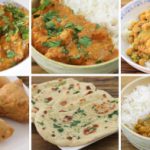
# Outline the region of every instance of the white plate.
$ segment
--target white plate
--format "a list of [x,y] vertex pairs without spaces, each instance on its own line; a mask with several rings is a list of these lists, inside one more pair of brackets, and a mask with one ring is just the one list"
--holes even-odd
[[[9,119],[4,118],[4,120],[8,122],[14,129],[15,130],[13,135],[8,139],[3,142],[0,142],[0,150],[29,150],[29,124],[24,124],[13,121]],[[29,90],[27,86],[25,84],[24,86],[25,90],[29,96]],[[11,80],[12,81],[13,81],[19,78],[15,77],[9,77],[7,78]]]
[[121,40],[122,50],[121,49],[122,58],[133,67],[141,71],[146,73],[150,73],[150,69],[139,65],[135,63],[131,60],[129,56],[126,55],[126,51],[130,46],[130,45],[125,37],[124,33],[122,32],[127,31],[127,29],[131,22],[136,20],[137,18],[138,20],[138,15],[144,11],[147,10],[149,10],[150,6],[150,0],[135,0],[131,2],[124,7],[122,8],[121,13],[121,21],[122,27],[121,25],[122,36]]
[[[27,58],[18,64],[13,67],[10,68],[3,71],[0,71],[0,74],[3,75],[13,75],[11,74],[16,75],[30,74],[31,70],[31,61],[29,57]],[[29,10],[29,0],[13,0],[14,2],[24,7]],[[0,4],[4,3],[10,0],[0,0]]]

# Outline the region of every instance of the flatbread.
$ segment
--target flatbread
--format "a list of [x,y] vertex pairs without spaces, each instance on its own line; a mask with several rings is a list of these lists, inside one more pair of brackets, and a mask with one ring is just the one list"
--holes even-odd
[[67,99],[68,96],[76,96],[80,95],[81,97],[95,91],[96,89],[96,88],[92,83],[88,83],[80,82],[74,79],[70,78],[66,79],[60,79],[47,82],[39,84],[34,84],[32,87],[32,120],[34,123],[34,119],[36,114],[40,109],[51,108],[54,103],[60,99]]
[[0,90],[0,116],[7,117],[16,121],[23,122],[28,122],[29,118],[29,102],[28,97],[24,89],[23,84],[21,80],[16,80],[15,82],[11,82],[4,85]]
[[82,106],[80,99],[76,99],[76,101],[72,101],[71,97],[69,98],[71,99],[66,101],[70,103],[68,105],[58,107],[59,103],[54,103],[52,108],[50,109],[51,108],[40,109],[37,113],[35,118],[35,122],[34,122],[37,130],[42,137],[47,141],[51,143],[55,144],[59,146],[69,147],[80,146],[96,140],[99,138],[111,133],[113,133],[118,130],[117,129],[118,109],[118,103],[117,105],[118,100],[114,98],[104,91],[98,91],[91,93],[92,94],[82,96],[83,101],[82,102]]
[[5,140],[11,136],[12,136],[12,135],[14,131],[14,129],[4,121],[5,120],[0,119],[0,141],[1,141]]

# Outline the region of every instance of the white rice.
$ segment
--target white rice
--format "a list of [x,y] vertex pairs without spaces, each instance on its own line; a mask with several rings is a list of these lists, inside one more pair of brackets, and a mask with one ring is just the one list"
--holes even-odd
[[147,115],[150,114],[150,85],[146,85],[148,86],[140,86],[136,87],[134,91],[128,95],[124,96],[122,100],[122,123],[126,125],[131,128],[136,124],[138,120],[143,118]]
[[76,14],[80,14],[84,16],[85,16],[86,19],[94,23],[100,24],[101,25],[107,27],[107,28],[112,36],[115,46],[118,47],[118,9],[119,7],[118,0],[64,0],[65,5],[70,6],[68,7],[72,8],[75,13]]

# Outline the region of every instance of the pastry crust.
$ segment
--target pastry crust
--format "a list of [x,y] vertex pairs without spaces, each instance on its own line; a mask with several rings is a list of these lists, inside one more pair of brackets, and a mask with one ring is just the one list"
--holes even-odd
[[11,137],[14,131],[14,129],[4,121],[5,120],[0,119],[0,141],[2,141],[10,137],[10,135]]
[[2,116],[7,117],[16,121],[23,122],[28,122],[29,118],[29,102],[28,97],[25,91],[21,80],[16,80],[15,82],[11,82],[4,85],[0,90],[0,116]]
[[4,77],[0,77],[0,88],[4,86],[6,84],[10,82],[10,80],[8,78]]

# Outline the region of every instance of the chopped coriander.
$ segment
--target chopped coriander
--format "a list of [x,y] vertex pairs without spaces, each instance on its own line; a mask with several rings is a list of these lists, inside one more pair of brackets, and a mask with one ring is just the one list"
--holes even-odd
[[96,24],[96,29],[99,29],[100,27],[100,25],[98,24]]
[[63,132],[64,130],[61,126],[54,123],[53,126],[53,127],[57,129],[58,132]]
[[55,23],[52,21],[48,21],[50,22],[46,22],[46,28],[49,29],[54,29],[55,27]]
[[47,22],[52,20],[53,18],[58,16],[57,12],[55,11],[49,11],[48,13],[44,14],[43,18],[44,22]]
[[12,50],[7,50],[6,52],[7,58],[14,58],[16,55],[16,53]]
[[71,122],[70,127],[76,126],[82,122],[79,120],[73,120],[75,121]]
[[78,25],[74,27],[76,28],[75,29],[78,31],[82,31],[83,29],[83,27]]
[[67,50],[67,49],[63,47],[61,51],[63,54],[69,54],[69,50]]
[[114,114],[115,115],[118,115],[118,111],[117,110],[112,113],[108,115],[108,118],[112,118]]
[[43,45],[45,47],[51,48],[52,47],[59,47],[61,45],[61,41],[51,41],[47,42],[43,42],[42,46]]
[[66,28],[73,28],[74,26],[75,25],[71,22],[70,22],[66,24],[65,27]]
[[32,9],[32,13],[34,13],[38,11],[39,10],[44,10],[50,3],[51,5],[51,0],[44,0],[43,2],[39,7],[35,8]]
[[84,47],[88,47],[92,42],[90,38],[86,36],[83,37],[79,39],[79,44],[83,46]]
[[45,123],[41,122],[38,121],[37,123],[42,126],[45,125],[43,124]]

